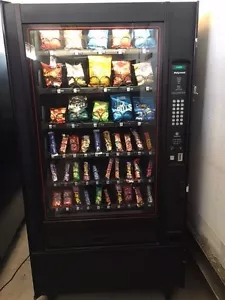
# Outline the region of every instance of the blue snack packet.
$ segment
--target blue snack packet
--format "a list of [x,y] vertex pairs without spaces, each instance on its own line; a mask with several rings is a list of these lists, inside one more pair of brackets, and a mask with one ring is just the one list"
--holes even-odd
[[110,95],[111,99],[111,104],[112,116],[114,121],[124,121],[131,120],[132,118],[132,107],[131,100],[129,94],[125,95],[117,94],[119,95]]
[[88,37],[88,48],[91,49],[107,49],[108,39],[108,30],[89,30]]
[[146,97],[133,97],[133,101],[135,117],[135,120],[141,121],[146,120],[154,120],[155,116],[155,107],[154,98],[153,96],[150,96]]
[[137,48],[152,48],[156,47],[156,42],[154,37],[153,36],[154,29],[134,29],[133,33],[134,41],[134,46]]

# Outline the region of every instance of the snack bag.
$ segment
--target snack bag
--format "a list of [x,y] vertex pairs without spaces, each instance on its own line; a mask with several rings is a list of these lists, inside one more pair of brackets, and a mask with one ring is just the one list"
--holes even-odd
[[105,86],[105,87],[110,85],[111,69],[111,65],[112,57],[110,56],[88,56],[89,64],[90,87],[91,86]]
[[83,49],[82,42],[82,30],[64,30],[63,32],[65,44],[65,48],[68,49]]
[[52,179],[53,182],[56,182],[58,179],[56,166],[53,162],[52,164],[51,162],[50,167]]
[[78,206],[79,205],[81,204],[80,194],[79,187],[75,186],[73,187],[73,191],[75,202]]
[[58,207],[62,206],[62,196],[61,192],[53,192],[52,197],[52,205],[51,203],[52,208],[60,208]]
[[123,185],[123,190],[124,200],[127,204],[128,203],[132,201],[132,189],[131,185],[125,185],[124,187]]
[[92,115],[92,120],[95,121],[100,121],[107,122],[108,120],[109,115],[108,108],[108,102],[98,101],[94,101],[94,103]]
[[65,190],[63,193],[63,205],[68,207],[72,206],[72,192],[69,190]]
[[124,49],[131,48],[131,37],[129,29],[113,29],[112,32],[112,48],[120,48]]
[[70,151],[73,153],[79,152],[80,145],[79,144],[79,137],[74,135],[73,135],[69,137],[70,147]]
[[132,107],[131,100],[129,94],[125,95],[117,94],[119,95],[110,95],[111,101],[111,105],[113,120],[116,121],[124,121],[131,120],[132,118]]
[[155,116],[155,105],[153,96],[144,97],[140,96],[142,97],[133,97],[133,103],[135,116],[135,120],[141,121],[146,120],[154,120]]
[[84,198],[86,205],[89,205],[87,206],[91,205],[90,197],[89,194],[88,190],[85,189],[84,192]]
[[41,49],[46,50],[52,50],[61,48],[61,42],[60,31],[58,30],[41,30],[39,31],[41,42]]
[[86,86],[87,84],[84,79],[85,75],[84,74],[83,68],[81,63],[77,64],[71,65],[67,63],[65,63],[67,71],[67,75],[68,83],[69,86]]
[[80,96],[74,96],[69,99],[68,112],[68,121],[71,122],[80,121],[84,121],[88,119],[87,105],[88,105],[86,96],[82,96],[78,95]]
[[96,205],[100,205],[102,202],[102,187],[96,187],[96,194],[95,203]]
[[89,150],[90,144],[90,137],[89,135],[85,135],[82,137],[81,144],[81,152],[85,153]]
[[49,65],[41,62],[41,64],[43,71],[43,75],[45,79],[46,85],[48,87],[60,87],[62,83],[62,65],[60,64],[56,64],[56,67],[52,67]]
[[55,123],[60,124],[65,123],[65,119],[66,109],[65,107],[60,107],[62,108],[50,108],[50,118],[52,123]]
[[66,152],[68,141],[69,136],[65,134],[62,134],[62,138],[59,152],[62,154],[65,154]]
[[139,86],[145,84],[145,85],[153,83],[153,72],[151,62],[143,62],[134,64],[133,65],[137,82]]
[[153,37],[153,29],[134,29],[133,33],[134,41],[134,46],[137,48],[152,48],[156,47],[156,42],[154,38]]
[[68,163],[65,164],[64,177],[64,181],[68,182],[70,178],[70,164]]
[[112,61],[113,68],[114,72],[114,79],[113,84],[114,86],[127,85],[131,84],[131,66],[130,61]]
[[105,49],[107,48],[108,40],[108,30],[89,30],[88,37],[88,48],[91,49]]

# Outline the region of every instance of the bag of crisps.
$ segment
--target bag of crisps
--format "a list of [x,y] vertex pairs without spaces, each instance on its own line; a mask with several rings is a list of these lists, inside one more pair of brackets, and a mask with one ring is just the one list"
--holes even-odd
[[64,36],[65,48],[68,49],[83,49],[82,42],[82,30],[64,30],[63,32]]
[[139,63],[133,64],[134,69],[136,78],[137,80],[138,85],[151,84],[153,81],[153,72],[151,62],[143,62]]
[[131,48],[131,39],[130,30],[128,29],[113,29],[112,32],[112,48],[120,48],[124,49]]
[[94,103],[92,115],[92,120],[95,121],[104,121],[104,122],[108,121],[109,114],[108,110],[108,106],[109,106],[108,102],[98,101],[94,101]]
[[112,62],[114,73],[114,79],[113,84],[114,86],[127,85],[131,84],[131,66],[130,61],[114,61]]
[[84,79],[84,71],[81,63],[73,65],[71,65],[67,63],[65,63],[67,71],[67,73],[68,85],[71,86],[77,85],[80,86],[85,86],[87,85]]
[[89,64],[90,87],[91,86],[110,86],[111,69],[111,65],[112,57],[110,56],[88,56]]
[[41,62],[41,64],[43,71],[43,75],[45,79],[46,85],[48,87],[52,86],[55,87],[60,87],[62,83],[62,65],[60,64],[56,64],[56,67],[51,67],[50,65],[46,64],[45,64]]
[[61,42],[60,31],[58,30],[41,30],[39,31],[41,42],[41,49],[46,50],[53,50],[58,49],[62,47]]

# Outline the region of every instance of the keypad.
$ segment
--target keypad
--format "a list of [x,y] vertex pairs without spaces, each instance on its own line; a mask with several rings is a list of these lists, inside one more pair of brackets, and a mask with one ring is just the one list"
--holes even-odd
[[177,126],[181,125],[181,127],[184,123],[184,99],[173,99],[172,102],[172,109],[171,122],[172,126]]

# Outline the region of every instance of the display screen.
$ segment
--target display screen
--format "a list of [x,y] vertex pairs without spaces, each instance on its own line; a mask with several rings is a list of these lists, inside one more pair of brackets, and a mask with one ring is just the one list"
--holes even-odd
[[[41,112],[37,117],[37,126],[43,151],[42,162],[45,196],[43,200],[47,218],[71,218],[103,216],[114,214],[126,215],[135,214],[156,214],[157,148],[157,113],[159,90],[159,76],[160,28],[147,24],[140,25],[128,24],[114,26],[68,26],[36,27],[30,26],[25,29],[26,49],[32,82],[35,88],[33,96],[36,110]],[[183,67],[176,65],[179,70]]]

